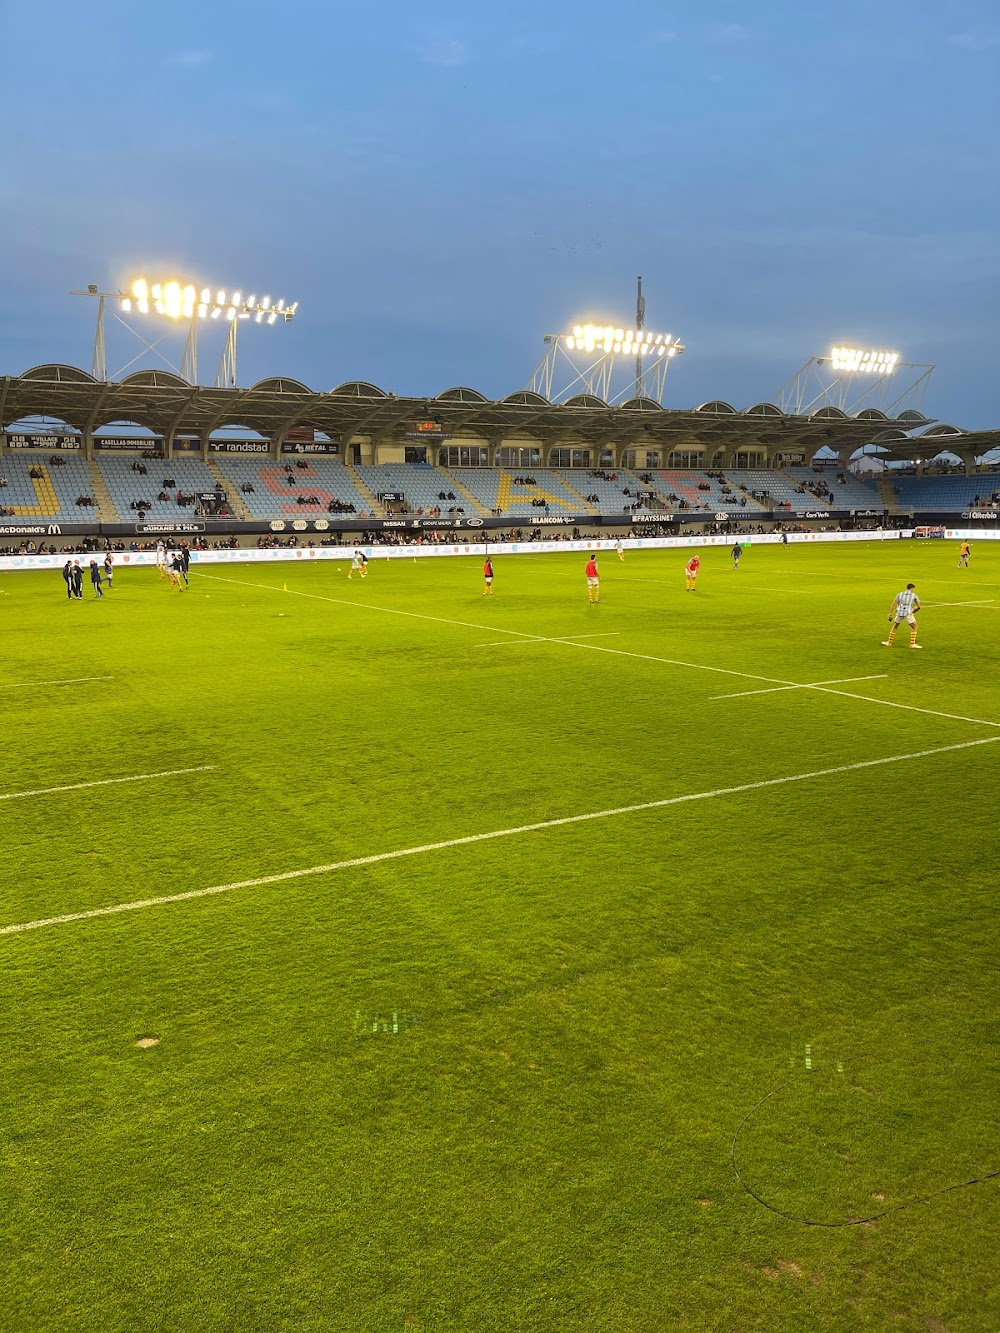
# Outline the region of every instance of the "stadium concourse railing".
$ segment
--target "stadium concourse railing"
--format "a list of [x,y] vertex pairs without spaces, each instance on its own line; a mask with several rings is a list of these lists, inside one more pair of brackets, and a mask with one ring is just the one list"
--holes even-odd
[[[291,546],[263,549],[253,548],[192,550],[192,564],[303,563],[350,559],[354,550],[363,550],[369,558],[403,559],[553,553],[598,552],[616,549],[618,538],[489,542],[481,532],[471,539],[421,545],[385,545],[360,543],[337,546]],[[1000,529],[987,530],[926,525],[911,528],[844,532],[828,530],[787,534],[788,544],[900,540],[918,538],[1000,540]],[[735,539],[733,535],[691,535],[686,536],[620,539],[625,549],[638,550],[730,546]],[[60,569],[68,556],[64,553],[40,555],[27,553],[0,557],[0,573],[15,570]],[[149,566],[155,563],[155,551],[115,552],[116,568]],[[744,546],[781,544],[782,533],[738,537]]]

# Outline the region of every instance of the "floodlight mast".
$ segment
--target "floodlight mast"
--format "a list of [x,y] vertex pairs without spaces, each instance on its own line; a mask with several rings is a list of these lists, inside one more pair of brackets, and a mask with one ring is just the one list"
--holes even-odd
[[826,407],[834,407],[850,417],[865,409],[876,408],[891,419],[907,408],[922,410],[930,377],[935,368],[933,364],[905,362],[898,352],[837,345],[827,355],[811,357],[781,389],[774,400],[783,412],[792,415],[808,415]]
[[[219,291],[173,280],[151,283],[140,277],[130,284],[128,292],[101,292],[96,284],[89,284],[86,290],[70,294],[97,298],[98,306],[93,361],[93,376],[104,383],[108,380],[105,333],[106,301],[114,301],[114,316],[143,346],[144,351],[153,352],[172,370],[194,386],[198,381],[197,345],[199,321],[224,317],[230,325],[216,381],[217,386],[236,386],[236,331],[239,321],[252,319],[257,323],[291,322],[298,309],[298,302],[272,301],[271,297],[251,295],[244,300],[241,291],[234,291],[228,298],[225,289]],[[187,320],[187,331],[180,370],[157,349],[164,336],[151,343],[121,315],[134,313],[142,315],[157,314],[174,321]],[[117,378],[143,355],[141,351],[118,372]]]
[[[559,402],[581,392],[596,396],[609,405],[618,405],[629,396],[648,397],[662,405],[667,371],[672,360],[685,351],[685,345],[671,334],[654,334],[648,331],[586,324],[574,326],[572,332],[545,335],[546,353],[533,375],[529,389],[544,396],[549,402]],[[635,378],[630,377],[625,387],[613,394],[614,371],[622,355],[635,367]],[[557,368],[566,371],[557,380]],[[643,369],[642,357],[650,363]]]

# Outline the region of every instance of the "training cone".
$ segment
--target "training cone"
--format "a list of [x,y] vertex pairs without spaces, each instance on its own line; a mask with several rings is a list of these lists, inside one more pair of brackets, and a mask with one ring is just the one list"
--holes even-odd
[[288,591],[287,587],[287,583],[283,583],[283,591]]

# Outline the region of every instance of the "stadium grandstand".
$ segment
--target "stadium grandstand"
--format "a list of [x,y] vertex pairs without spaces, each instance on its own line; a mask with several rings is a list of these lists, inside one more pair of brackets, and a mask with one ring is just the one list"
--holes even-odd
[[[894,418],[869,410],[852,417],[827,406],[803,417],[783,413],[771,403],[740,411],[719,399],[689,410],[668,409],[642,398],[613,407],[590,395],[558,405],[525,390],[496,402],[469,388],[450,389],[434,398],[398,398],[371,384],[354,380],[322,393],[287,378],[266,379],[246,390],[193,386],[170,372],[142,370],[116,383],[102,382],[77,367],[51,364],[0,379],[0,522],[10,530],[31,520],[77,524],[166,525],[198,518],[231,526],[327,519],[330,526],[377,527],[404,517],[486,525],[512,518],[540,523],[610,519],[626,525],[635,515],[661,515],[664,521],[842,519],[860,515],[957,512],[994,505],[1000,492],[1000,473],[981,470],[1000,443],[1000,431],[964,432],[909,410]],[[964,475],[898,475],[907,466],[923,474],[929,459],[945,454],[965,468]],[[862,454],[877,456],[884,471],[860,477],[850,469]]]

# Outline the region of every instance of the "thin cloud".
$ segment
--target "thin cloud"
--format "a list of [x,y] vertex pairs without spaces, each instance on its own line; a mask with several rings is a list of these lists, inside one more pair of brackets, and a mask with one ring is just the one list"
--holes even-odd
[[214,57],[214,53],[207,50],[189,50],[176,53],[167,57],[164,61],[165,66],[169,68],[187,70],[193,70],[201,68],[211,62]]
[[445,38],[427,44],[418,49],[420,57],[425,63],[441,67],[460,67],[467,63],[468,55],[467,50],[463,43],[453,38]]
[[672,43],[678,39],[678,32],[671,30],[662,30],[652,33],[652,40],[656,43],[663,44]]
[[970,51],[978,52],[992,50],[1000,46],[1000,32],[963,32],[952,34],[946,39],[948,44],[954,47]]
[[710,25],[707,31],[709,39],[716,42],[727,43],[741,42],[749,39],[751,31],[742,24],[734,22],[716,23]]

